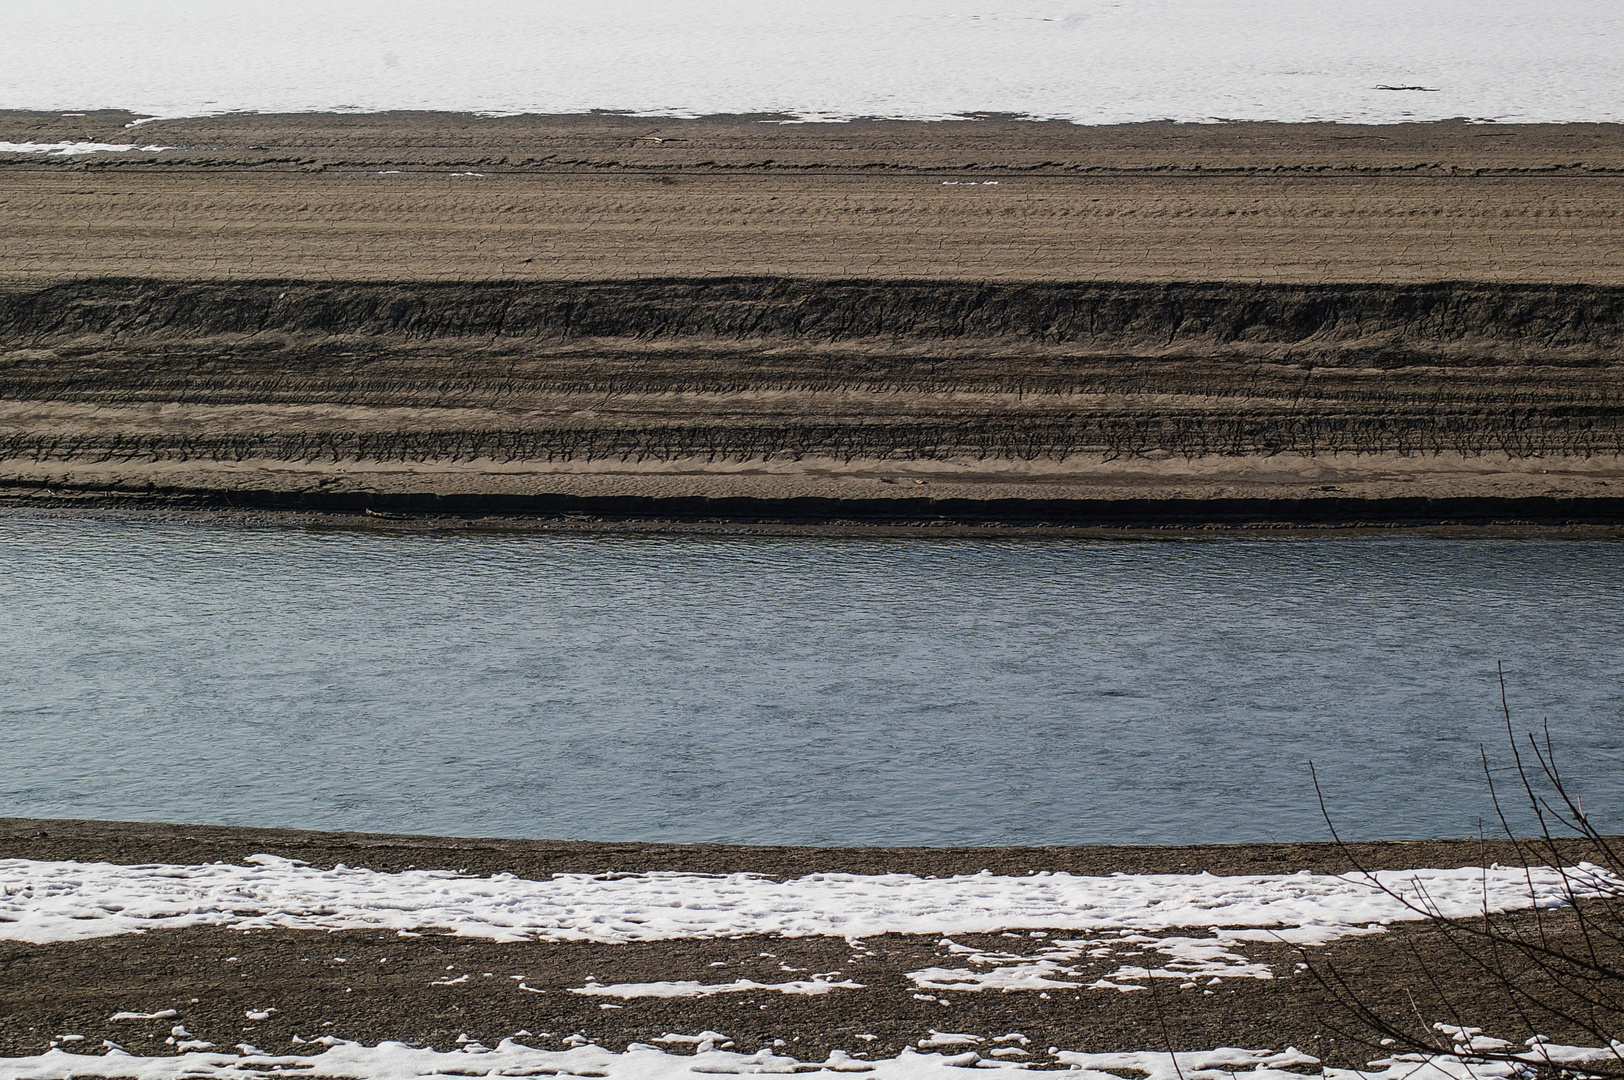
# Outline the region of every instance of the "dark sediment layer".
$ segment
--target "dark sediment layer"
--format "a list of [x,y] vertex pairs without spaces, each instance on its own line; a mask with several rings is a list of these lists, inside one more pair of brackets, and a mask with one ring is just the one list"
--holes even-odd
[[454,284],[343,284],[290,281],[181,283],[111,279],[6,291],[0,311],[0,340],[9,346],[89,335],[142,335],[181,339],[233,334],[348,335],[417,341],[474,337],[552,342],[598,338],[631,338],[643,343],[685,339],[819,343],[879,339],[901,344],[961,341],[1047,346],[1090,345],[1141,352],[1235,348],[1287,348],[1300,360],[1375,361],[1379,366],[1452,348],[1489,356],[1544,355],[1563,349],[1615,350],[1624,340],[1624,289],[1577,286],[1451,282],[1408,286],[1082,283],[1007,285],[952,282],[714,279]]
[[1624,522],[1624,498],[1606,499],[1179,499],[1052,500],[743,498],[466,494],[295,491],[240,487],[229,490],[164,486],[140,489],[108,484],[15,483],[0,489],[0,505],[70,509],[227,510],[321,514],[328,525],[355,514],[389,519],[452,518],[490,527],[503,518],[539,524],[559,522],[578,527],[589,522],[608,528],[624,525],[731,525],[789,532],[821,527],[875,527],[914,530],[987,530],[1140,532],[1197,528],[1253,531],[1289,528],[1353,531],[1388,529],[1435,531],[1492,527],[1541,533],[1603,527],[1608,537]]
[[[657,871],[708,874],[757,873],[781,880],[816,873],[911,873],[922,877],[990,872],[1017,875],[1044,871],[1091,875],[1163,873],[1265,874],[1298,872],[1345,873],[1357,864],[1370,869],[1444,868],[1514,862],[1519,856],[1512,842],[1493,838],[1349,843],[1309,842],[1179,846],[913,847],[852,848],[468,838],[207,825],[31,818],[0,818],[0,858],[109,862],[117,864],[235,862],[262,852],[327,868],[340,864],[391,873],[407,869],[445,869],[485,876],[506,873],[537,880],[559,873],[637,873]],[[1597,856],[1582,844],[1563,842],[1564,857],[1576,860]]]
[[[1430,457],[1498,455],[1530,475],[1575,459],[1603,469],[1624,450],[1624,290],[1589,286],[1462,283],[1426,285],[1030,284],[731,279],[477,284],[82,282],[0,292],[0,457],[14,464],[14,490],[119,493],[192,505],[250,505],[317,510],[886,521],[995,521],[1116,525],[1273,520],[1321,523],[1624,520],[1605,476],[1581,490],[1432,489],[1373,493],[1338,483],[1220,491],[1134,490],[1133,462],[1144,458],[1177,475],[1179,461],[1395,455],[1423,465]],[[544,474],[599,464],[644,476],[677,462],[688,472],[768,460],[825,461],[903,476],[930,462],[956,462],[1004,487],[972,491],[934,475],[930,492],[886,490],[522,490],[484,485],[397,487],[174,479],[131,484],[128,469],[141,464],[430,464],[466,475],[517,465]],[[1124,470],[1113,490],[1061,490],[1083,457]],[[84,472],[112,463],[127,471],[114,482]],[[47,466],[78,466],[66,480]]]

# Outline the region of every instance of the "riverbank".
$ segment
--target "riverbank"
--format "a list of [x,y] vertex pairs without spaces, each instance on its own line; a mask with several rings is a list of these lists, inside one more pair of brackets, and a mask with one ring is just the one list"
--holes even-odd
[[[325,1035],[372,1043],[390,1038],[451,1051],[472,1040],[491,1047],[508,1035],[545,1048],[577,1034],[615,1052],[677,1033],[716,1032],[744,1054],[766,1047],[812,1062],[839,1050],[859,1060],[891,1058],[942,1030],[960,1035],[963,1047],[1022,1049],[990,1060],[1048,1060],[1047,1047],[1082,1052],[1299,1046],[1329,1064],[1364,1065],[1380,1048],[1338,1000],[1350,993],[1378,1008],[1452,1009],[1509,1038],[1529,1022],[1425,924],[1400,917],[1381,932],[1320,924],[1320,916],[1222,914],[1254,888],[1262,898],[1311,897],[1354,865],[1410,871],[1447,905],[1450,868],[1518,861],[1507,844],[1477,841],[1146,848],[824,849],[454,839],[109,822],[0,819],[0,861],[0,871],[34,882],[33,892],[9,892],[11,909],[46,899],[128,871],[132,887],[155,869],[169,896],[145,933],[99,930],[82,919],[144,910],[133,894],[113,907],[85,892],[70,934],[15,929],[0,944],[8,977],[0,994],[0,1053],[15,1056],[108,1039],[139,1055],[175,1053],[174,1025],[197,1041],[252,1044],[275,1053]],[[501,910],[531,889],[615,888],[740,888],[745,880],[691,875],[756,874],[787,887],[856,889],[825,915],[869,921],[872,933],[749,932],[749,914],[732,933],[649,931],[648,940],[575,932],[508,935],[434,927],[437,914],[409,935],[395,927],[414,900],[365,900],[365,889],[422,887],[475,923],[483,896]],[[1126,897],[1135,889],[1217,890],[1197,924],[1232,930],[1141,926],[1141,916],[1078,911],[1076,932],[1002,930],[994,895],[1043,883],[1097,882]],[[983,899],[990,931],[880,932],[867,882],[900,901],[915,880],[960,881]],[[172,889],[210,865],[245,867],[259,884],[232,888],[234,915],[213,926],[163,922],[197,902]],[[301,864],[307,930],[254,923],[249,910],[278,911],[277,880]],[[377,902],[393,922],[374,928],[318,928],[324,915],[364,920]],[[433,869],[486,880],[459,901],[453,879],[421,877]],[[1233,928],[1258,917],[1320,928],[1261,932]],[[735,903],[720,896],[679,905],[702,919]],[[1488,895],[1472,870],[1463,879],[1466,899]],[[1545,914],[1547,932],[1566,934],[1561,914]],[[1047,928],[1066,922],[1052,912],[1038,920]],[[648,919],[666,909],[635,901]],[[1427,982],[1447,971],[1447,993]],[[1010,929],[1032,919],[1010,911]],[[1101,930],[1101,916],[1128,929]],[[826,917],[809,907],[792,919]]]
[[[701,874],[751,873],[782,879],[816,873],[902,873],[930,876],[980,873],[1025,874],[1043,871],[1091,875],[1192,873],[1233,874],[1343,873],[1357,863],[1370,869],[1447,868],[1515,861],[1516,853],[1509,841],[1472,839],[1350,843],[1310,842],[1270,844],[995,847],[787,847],[707,844],[607,843],[490,838],[458,838],[392,834],[60,819],[0,818],[0,858],[109,862],[123,864],[240,861],[250,855],[266,853],[327,868],[341,864],[387,872],[413,869],[442,869],[484,876],[508,873],[532,879],[563,873],[671,872]],[[1575,847],[1573,859],[1587,857]]]
[[1624,525],[1534,522],[1416,524],[1384,520],[1334,524],[1265,520],[1224,523],[1205,516],[1180,524],[1099,525],[1046,523],[909,521],[891,523],[849,520],[816,521],[712,516],[686,520],[652,517],[565,514],[405,512],[366,509],[338,512],[209,505],[207,497],[190,500],[168,497],[145,500],[41,488],[0,495],[0,506],[12,521],[76,521],[204,527],[331,530],[398,535],[511,534],[578,536],[750,537],[828,539],[1036,539],[1123,540],[1381,538],[1605,540],[1624,539]]
[[[1614,526],[1624,522],[1623,284],[1624,129],[1614,125],[1135,125],[1107,129],[993,119],[945,123],[766,124],[756,118],[506,117],[386,114],[226,117],[141,124],[142,149],[77,155],[0,154],[7,190],[0,259],[0,494],[19,504],[199,507],[815,526],[856,523],[895,527]],[[128,115],[0,114],[0,142],[118,144]]]
[[311,511],[588,516],[617,520],[1132,527],[1182,525],[1610,525],[1624,520],[1624,407],[1616,376],[1624,309],[1616,290],[1543,286],[1014,286],[747,279],[463,286],[93,281],[0,294],[0,335],[9,350],[0,381],[0,491],[36,505],[74,500]]

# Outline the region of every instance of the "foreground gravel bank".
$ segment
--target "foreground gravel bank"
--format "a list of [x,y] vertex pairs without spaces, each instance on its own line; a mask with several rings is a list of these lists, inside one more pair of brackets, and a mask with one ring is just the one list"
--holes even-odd
[[[617,1051],[673,1033],[720,1032],[746,1053],[778,1045],[802,1060],[822,1060],[833,1050],[884,1059],[943,1030],[990,1042],[1014,1031],[1030,1041],[1011,1045],[1086,1051],[1303,1047],[1330,1064],[1363,1065],[1376,1051],[1375,1036],[1348,1011],[1346,998],[1450,1022],[1463,1017],[1504,1037],[1579,1038],[1557,1018],[1525,1016],[1427,924],[1399,921],[1378,932],[1338,929],[1321,945],[1297,932],[1191,929],[873,935],[868,937],[745,935],[622,942],[475,939],[428,927],[408,936],[389,930],[326,931],[198,926],[45,944],[0,942],[0,1053],[16,1056],[109,1040],[137,1054],[174,1053],[176,1024],[196,1040],[282,1052],[323,1035],[372,1042],[395,1039],[449,1051],[470,1038],[489,1045],[520,1032],[531,1045],[559,1048],[575,1034]],[[1392,869],[1483,865],[1515,856],[1508,846],[1457,840],[1352,846],[1309,844],[1174,848],[919,849],[795,849],[452,839],[126,823],[0,819],[0,859],[28,860],[186,865],[266,854],[395,873],[436,868],[482,877],[506,872],[542,881],[552,874],[753,873],[784,879],[820,872],[938,876],[991,872],[1021,878],[1034,872],[1247,875],[1350,870],[1350,858]],[[1574,931],[1562,913],[1542,916],[1555,941]]]

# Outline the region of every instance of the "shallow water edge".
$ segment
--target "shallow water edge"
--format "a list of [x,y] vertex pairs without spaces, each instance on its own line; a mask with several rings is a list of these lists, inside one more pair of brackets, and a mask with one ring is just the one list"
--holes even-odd
[[906,874],[924,877],[990,873],[1014,875],[1047,872],[1079,875],[1212,873],[1216,875],[1347,872],[1357,866],[1371,871],[1516,864],[1526,854],[1538,858],[1557,853],[1569,864],[1597,856],[1585,842],[1561,839],[1553,848],[1492,837],[1431,840],[1180,845],[918,846],[827,847],[776,845],[621,843],[499,837],[476,838],[127,821],[0,817],[0,859],[64,860],[125,865],[236,863],[255,853],[295,859],[326,870],[338,864],[389,873],[409,869],[449,870],[479,876],[507,873],[534,879],[560,873],[668,872],[702,874],[749,873],[784,879],[815,873]]
[[762,517],[623,515],[558,512],[447,512],[374,509],[328,510],[252,505],[225,499],[195,505],[141,497],[41,498],[0,494],[0,520],[86,520],[205,527],[336,530],[388,534],[534,533],[568,535],[626,535],[896,538],[1143,540],[1402,537],[1583,540],[1624,540],[1624,513],[1553,517],[1426,521],[1397,515],[1387,520],[1375,514],[1344,521],[1257,515],[1228,519],[1194,516],[1182,520],[1175,514],[1147,520],[1022,520],[926,518],[867,519],[835,512],[807,519]]

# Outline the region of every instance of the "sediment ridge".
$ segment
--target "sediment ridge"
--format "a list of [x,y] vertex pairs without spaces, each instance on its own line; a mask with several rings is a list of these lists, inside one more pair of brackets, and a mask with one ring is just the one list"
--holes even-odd
[[989,284],[742,279],[475,284],[93,281],[0,291],[0,452],[13,491],[110,493],[308,509],[828,518],[1160,522],[1201,516],[1311,520],[1454,517],[1610,520],[1621,506],[1619,463],[1624,452],[1624,290],[1587,286],[1445,283],[1429,285]]

